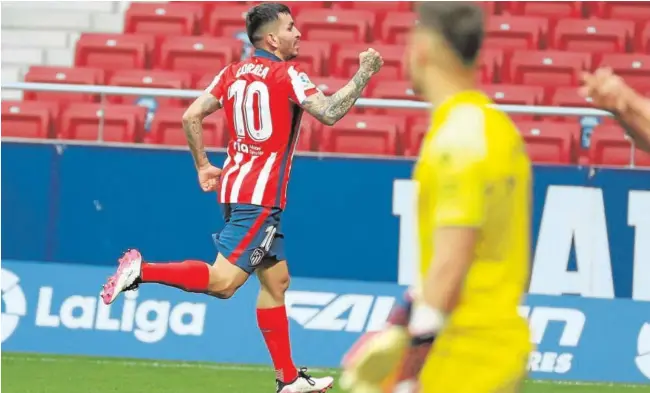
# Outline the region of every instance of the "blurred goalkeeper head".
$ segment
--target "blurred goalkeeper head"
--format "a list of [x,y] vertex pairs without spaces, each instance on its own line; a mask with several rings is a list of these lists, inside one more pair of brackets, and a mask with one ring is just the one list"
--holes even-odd
[[408,42],[406,54],[409,72],[414,90],[435,104],[439,99],[445,96],[445,92],[461,89],[474,89],[477,78],[477,62],[484,35],[484,16],[481,7],[473,2],[457,1],[446,2],[428,1],[417,3],[418,22],[411,32]]

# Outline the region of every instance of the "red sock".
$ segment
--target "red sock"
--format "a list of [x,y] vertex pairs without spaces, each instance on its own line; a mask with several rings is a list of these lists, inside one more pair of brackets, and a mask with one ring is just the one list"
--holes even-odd
[[209,281],[209,265],[201,261],[187,260],[188,261],[169,263],[143,263],[142,266],[141,278],[143,282],[151,282],[165,284],[171,286],[177,287],[189,292],[204,292],[208,289]]
[[258,325],[263,335],[274,365],[277,379],[286,383],[293,381],[297,378],[298,373],[291,357],[291,352],[289,334],[289,325],[285,306],[266,309],[257,309],[257,317]]

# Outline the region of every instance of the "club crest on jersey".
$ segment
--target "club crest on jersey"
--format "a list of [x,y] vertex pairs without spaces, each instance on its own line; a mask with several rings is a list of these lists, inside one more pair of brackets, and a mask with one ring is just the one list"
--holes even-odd
[[254,249],[250,257],[250,262],[251,266],[256,266],[261,263],[262,260],[265,254],[264,250],[261,248],[257,248],[255,249]]

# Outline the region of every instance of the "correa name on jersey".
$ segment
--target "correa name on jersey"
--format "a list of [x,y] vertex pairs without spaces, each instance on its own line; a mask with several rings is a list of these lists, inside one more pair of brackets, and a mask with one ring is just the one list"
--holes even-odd
[[238,69],[236,76],[238,78],[246,74],[250,74],[251,73],[263,79],[267,78],[270,68],[268,67],[264,67],[263,65],[259,64],[256,65],[251,63],[247,63],[249,64],[245,64]]

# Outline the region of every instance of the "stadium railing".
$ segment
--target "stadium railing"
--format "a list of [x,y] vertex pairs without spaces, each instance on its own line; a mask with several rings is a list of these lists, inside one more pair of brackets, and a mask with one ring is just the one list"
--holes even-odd
[[[12,82],[1,85],[2,90],[14,90],[89,94],[99,94],[101,104],[107,104],[106,96],[113,95],[130,95],[142,97],[159,97],[193,99],[199,96],[203,92],[199,90],[191,90],[111,86],[46,83]],[[572,116],[584,118],[589,117],[595,118],[604,117],[613,117],[612,113],[602,110],[591,108],[549,106],[511,105],[495,104],[496,107],[510,114],[528,114],[546,116]],[[419,109],[426,110],[431,108],[431,104],[418,101],[387,99],[360,98],[354,106],[390,109]],[[98,135],[98,142],[103,140],[103,116],[100,116]],[[635,147],[632,141],[630,148],[630,165],[634,167],[634,160]]]

